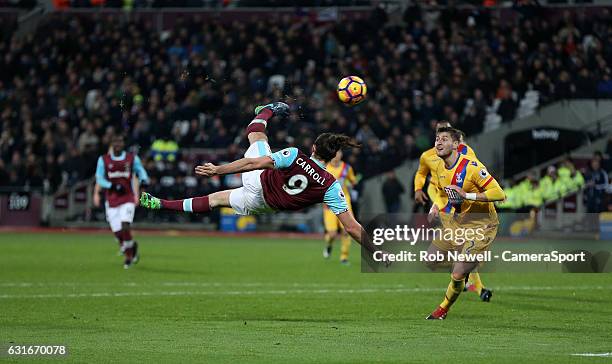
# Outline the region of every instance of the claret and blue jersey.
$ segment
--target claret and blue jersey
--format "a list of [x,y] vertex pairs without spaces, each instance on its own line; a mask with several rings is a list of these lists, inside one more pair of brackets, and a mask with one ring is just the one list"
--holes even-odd
[[270,155],[274,162],[274,169],[264,170],[261,175],[261,180],[265,199],[270,207],[280,210],[298,210],[321,202],[326,204],[336,215],[348,211],[348,206],[341,185],[330,173],[326,171],[324,163],[301,152],[296,148],[286,148]]
[[[136,155],[124,151],[118,157],[109,153],[99,157],[96,170],[96,181],[99,186],[107,190],[106,197],[107,201],[111,207],[117,206],[124,203],[134,201],[134,197],[132,185],[132,173],[135,172],[140,181],[148,181],[149,177],[141,162],[140,158]],[[114,184],[119,184],[123,185],[127,193],[119,194],[108,190]]]
[[[110,188],[112,184],[110,180],[106,178],[106,171],[104,159],[104,156],[100,156],[97,161],[96,176],[96,181],[100,187],[105,188]],[[149,177],[147,173],[142,164],[141,160],[138,156],[134,155],[133,160],[133,169],[136,174],[141,181],[147,181]],[[109,153],[109,157],[111,161],[120,162],[124,161],[128,159],[128,153],[124,151],[119,156],[115,156]],[[118,177],[128,177],[123,175],[122,175]]]

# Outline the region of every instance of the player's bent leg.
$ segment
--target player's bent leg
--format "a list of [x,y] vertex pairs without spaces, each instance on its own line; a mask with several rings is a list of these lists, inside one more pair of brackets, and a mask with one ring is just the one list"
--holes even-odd
[[121,230],[122,240],[123,238],[124,254],[125,259],[124,262],[124,268],[128,268],[139,259],[135,258],[137,251],[135,247],[135,242],[133,239],[131,232],[131,224],[125,220],[121,224],[122,229]]
[[217,192],[214,193],[209,195],[209,204],[211,209],[215,208],[224,207],[231,207],[230,198],[230,196],[233,190],[226,190]]
[[464,291],[474,292],[480,297],[481,301],[486,302],[490,302],[493,294],[493,291],[485,287],[478,272],[477,271],[473,271],[467,275],[465,279],[465,286]]
[[113,233],[117,240],[119,246],[119,250],[118,255],[121,256],[125,254],[124,242],[121,223],[120,216],[118,207],[112,208],[106,205],[106,218]]
[[458,298],[462,291],[465,285],[464,277],[457,277],[459,276],[451,273],[451,281],[448,286],[445,295],[444,299],[440,305],[428,316],[425,318],[428,320],[441,320],[445,319],[450,308],[455,302]]
[[268,141],[267,134],[266,134],[262,132],[252,132],[248,134],[248,139],[250,144],[253,144],[259,141],[262,141],[266,142]]
[[456,262],[453,266],[452,274],[451,275],[453,279],[465,279],[468,275],[468,274],[477,268],[479,264],[479,262]]
[[125,251],[124,245],[123,242],[123,234],[121,230],[117,231],[114,231],[113,233],[117,241],[118,241],[119,249],[118,255],[120,256],[124,255]]
[[465,290],[479,294],[484,287],[480,276],[478,272],[476,270],[469,273],[468,277],[466,277],[466,286]]
[[289,106],[282,102],[275,102],[269,104],[257,106],[254,111],[255,117],[249,124],[246,131],[250,144],[252,144],[258,141],[263,141],[267,142],[267,136],[265,132],[268,120],[274,116],[287,116],[289,113]]
[[483,302],[489,302],[492,296],[492,291],[486,288],[482,282],[479,272],[474,269],[466,278],[466,285],[465,290],[476,293],[480,297]]
[[[469,277],[466,282],[466,287],[468,291],[473,292],[480,296],[480,300],[484,302],[490,302],[494,292],[487,288],[486,289],[476,268],[470,272]],[[488,250],[497,235],[497,225],[488,225],[484,227],[484,238],[474,241],[473,248],[477,252],[489,251]]]
[[447,288],[443,302],[425,319],[432,320],[440,320],[445,319],[449,310],[459,297],[465,286],[465,279],[470,272],[478,266],[478,262],[459,262],[453,265],[453,270],[451,274],[451,280]]
[[122,229],[125,247],[124,252],[125,258],[124,267],[128,267],[139,262],[140,258],[138,247],[138,242],[133,239],[131,231],[131,222],[127,221],[122,221]]
[[136,244],[132,237],[131,230],[131,222],[133,221],[135,210],[135,203],[125,203],[120,205],[118,209],[119,213],[119,219],[120,223],[123,242],[124,252],[124,268],[129,268],[133,264],[138,261]]
[[[426,267],[433,271],[437,269],[451,266],[450,262],[445,259],[441,260],[429,260],[425,262]],[[446,257],[448,249],[443,249],[438,246],[435,242],[432,242],[427,249],[427,253],[429,257],[438,256],[439,253],[443,254],[444,257]]]
[[[483,302],[490,302],[493,292],[489,289],[485,288],[478,271],[477,272],[478,267],[474,268],[466,279],[466,290],[477,294]],[[472,252],[481,252],[488,251],[496,236],[498,227],[497,225],[489,225],[484,227],[483,233],[484,237],[481,239],[475,240],[471,246],[465,250],[466,253],[468,249]]]

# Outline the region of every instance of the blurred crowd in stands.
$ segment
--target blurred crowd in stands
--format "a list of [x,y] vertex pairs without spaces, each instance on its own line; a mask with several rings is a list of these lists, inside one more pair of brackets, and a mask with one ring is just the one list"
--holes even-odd
[[0,8],[14,8],[27,9],[35,7],[37,4],[37,0],[0,0]]
[[302,7],[345,6],[366,6],[371,5],[372,0],[53,0],[54,4],[56,8],[77,8],[100,7],[132,9],[133,8],[159,8],[198,7],[211,7],[215,8],[224,7],[281,7],[298,6]]
[[[518,103],[527,90],[539,90],[541,104],[571,98],[612,98],[611,64],[612,54],[612,18],[607,10],[588,16],[568,12],[554,20],[538,16],[537,12],[519,12],[516,22],[507,24],[485,9],[465,13],[452,8],[425,10],[416,5],[407,8],[400,22],[389,22],[389,15],[380,8],[351,20],[322,22],[294,15],[270,15],[257,20],[223,23],[192,16],[176,19],[173,27],[159,32],[152,21],[108,15],[77,16],[59,13],[51,15],[32,36],[21,40],[6,30],[0,36],[0,186],[46,186],[50,191],[93,176],[97,156],[107,151],[111,135],[124,132],[132,149],[139,153],[153,179],[153,185],[162,180],[177,193],[186,188],[216,189],[232,181],[205,182],[192,179],[194,164],[206,160],[217,162],[229,161],[241,156],[246,144],[244,129],[251,119],[254,106],[274,100],[286,100],[293,108],[288,121],[274,120],[267,128],[273,150],[293,145],[308,151],[317,133],[328,131],[350,134],[364,146],[360,150],[347,153],[345,158],[365,178],[387,171],[431,148],[436,120],[445,119],[471,136],[482,131],[487,108],[497,99],[503,121],[514,119]],[[344,75],[363,76],[369,87],[368,100],[353,109],[340,104],[335,93],[337,81]]]
[[[364,0],[52,0],[56,9],[71,8],[83,8],[98,7],[131,9],[136,8],[161,8],[168,7],[172,8],[185,7],[211,7],[215,8],[222,7],[319,7],[342,6],[367,6],[380,1]],[[507,5],[509,1],[489,0],[416,0],[416,2],[433,6],[447,6],[455,4],[492,7],[499,5]],[[593,0],[514,0],[518,4],[527,4],[531,3],[546,4],[580,4],[593,3]],[[0,7],[16,7],[29,8],[36,6],[37,0],[0,0]]]

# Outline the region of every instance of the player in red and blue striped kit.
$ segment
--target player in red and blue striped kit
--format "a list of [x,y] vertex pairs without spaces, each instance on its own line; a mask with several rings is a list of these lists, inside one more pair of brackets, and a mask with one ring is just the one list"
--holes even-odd
[[268,121],[274,116],[288,116],[290,106],[281,102],[276,102],[260,106],[255,109],[256,118],[248,125],[246,132],[250,145],[243,158],[220,167],[210,163],[195,167],[196,174],[209,177],[219,175],[242,173],[243,187],[217,192],[206,196],[177,200],[165,200],[154,197],[147,193],[142,193],[140,203],[144,208],[181,211],[197,213],[206,212],[218,207],[232,207],[239,215],[250,215],[285,210],[299,210],[318,203],[325,203],[338,218],[348,233],[358,242],[371,251],[376,250],[362,233],[362,228],[349,209],[340,183],[325,169],[325,165],[336,155],[337,151],[346,147],[358,147],[348,136],[329,133],[324,133],[318,136],[312,148],[312,155],[307,155],[296,148],[287,148],[272,154],[265,131]]
[[124,267],[128,268],[139,259],[137,242],[133,240],[131,232],[131,225],[133,221],[137,199],[132,182],[134,171],[141,183],[147,183],[149,178],[138,156],[124,150],[125,143],[122,136],[117,135],[112,138],[110,152],[99,157],[96,172],[96,182],[99,187],[105,190],[106,204],[105,202],[106,217],[125,257]]

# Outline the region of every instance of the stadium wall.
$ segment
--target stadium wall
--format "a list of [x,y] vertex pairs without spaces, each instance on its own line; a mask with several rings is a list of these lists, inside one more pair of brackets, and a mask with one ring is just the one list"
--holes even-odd
[[583,131],[601,120],[612,117],[612,100],[574,100],[558,102],[543,108],[537,113],[521,119],[517,119],[507,124],[502,124],[498,129],[467,138],[468,144],[473,147],[481,161],[496,175],[504,175],[504,145],[500,142],[511,133],[531,129],[535,127],[555,127],[578,131]]

